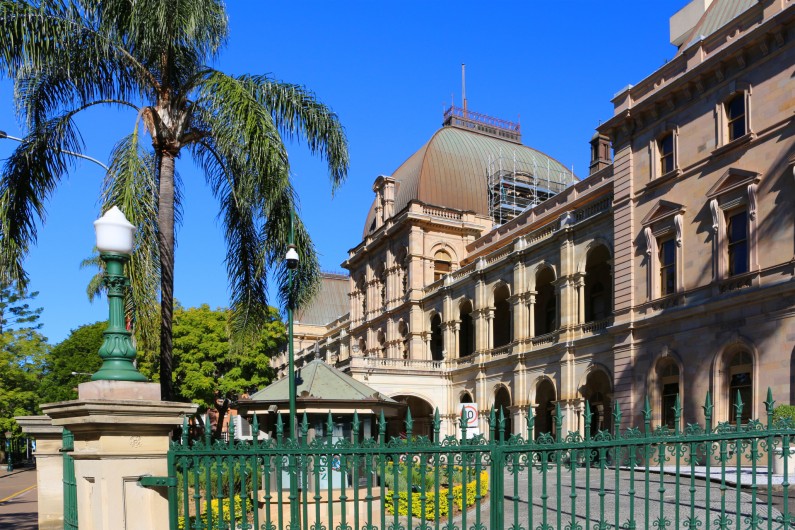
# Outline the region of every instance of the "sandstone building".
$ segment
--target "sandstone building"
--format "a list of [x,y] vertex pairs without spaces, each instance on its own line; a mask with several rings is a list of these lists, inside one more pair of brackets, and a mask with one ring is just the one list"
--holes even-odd
[[[679,48],[673,60],[614,96],[614,115],[600,126],[591,141],[590,175],[579,181],[554,159],[522,144],[518,125],[451,107],[440,130],[392,174],[377,177],[373,186],[375,198],[365,217],[363,236],[342,264],[350,276],[327,275],[320,297],[296,316],[296,366],[320,357],[390,397],[407,402],[415,420],[415,431],[429,433],[432,412],[437,406],[442,416],[442,434],[454,433],[460,403],[475,403],[480,412],[480,430],[486,431],[485,412],[493,406],[506,408],[512,432],[523,432],[527,414],[536,414],[536,435],[554,429],[551,413],[558,403],[565,414],[564,430],[582,430],[585,401],[595,411],[592,429],[611,429],[614,402],[621,404],[623,426],[642,424],[643,399],[648,395],[653,409],[652,426],[675,427],[673,405],[678,395],[684,407],[680,424],[704,420],[701,404],[711,391],[716,421],[735,422],[741,395],[741,420],[762,416],[768,385],[779,403],[795,402],[795,168],[795,4],[790,0],[695,0],[671,18],[671,42]],[[286,373],[286,356],[273,359],[279,374]]]

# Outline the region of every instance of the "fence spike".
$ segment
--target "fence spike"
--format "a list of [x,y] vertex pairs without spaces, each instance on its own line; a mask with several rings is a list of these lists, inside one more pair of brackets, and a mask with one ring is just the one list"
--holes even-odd
[[206,413],[205,416],[204,426],[205,446],[210,447],[212,443],[212,439],[211,426],[210,422],[209,413]]
[[405,422],[407,439],[410,438],[411,435],[413,431],[413,421],[411,413],[410,408],[407,408],[407,410]]
[[529,441],[534,438],[535,414],[537,413],[537,408],[533,408],[532,411],[528,411],[526,422],[527,426],[527,440]]
[[705,418],[708,422],[710,420],[712,415],[713,407],[711,396],[711,392],[707,390],[705,401],[705,405],[701,408],[704,410]]
[[767,398],[765,402],[764,402],[767,415],[768,415],[768,428],[772,420],[772,416],[775,403],[775,400],[773,400],[772,389],[768,386],[767,393]]
[[736,394],[735,411],[736,426],[737,430],[740,430],[742,425],[742,413],[744,408],[744,404],[742,400],[740,390],[738,389]]
[[433,428],[435,435],[435,439],[438,440],[438,434],[440,431],[440,423],[441,425],[440,413],[438,407],[436,407],[435,410],[433,418]]
[[467,439],[466,432],[467,434],[467,420],[465,410],[462,406],[461,413],[459,419],[459,425],[461,432],[461,440],[463,441]]
[[308,418],[306,412],[304,411],[302,416],[301,429],[301,434],[304,439],[306,439],[308,433],[309,427]]
[[188,420],[187,416],[183,416],[181,443],[183,446],[187,446],[189,441],[189,433]]
[[620,430],[622,415],[620,405],[617,399],[614,404],[614,430],[616,438],[620,435]]
[[233,418],[231,415],[229,418],[228,425],[228,433],[227,444],[230,446],[234,444],[235,427],[234,423]]
[[589,440],[594,433],[591,433],[592,421],[593,414],[591,410],[590,402],[585,399],[584,420],[585,434],[586,440]]
[[360,422],[357,409],[356,411],[355,409],[354,412],[352,423],[352,429],[353,435],[355,440],[358,441],[358,437],[360,428]]
[[380,443],[383,444],[386,438],[386,424],[385,415],[383,409],[381,409],[379,417],[379,435]]
[[283,418],[281,413],[277,414],[276,427],[277,439],[280,444],[282,440],[284,432],[284,423]]
[[258,417],[256,413],[253,414],[252,429],[252,435],[254,443],[258,442],[259,428]]
[[673,408],[675,424],[674,426],[676,435],[680,433],[680,422],[682,410],[680,398],[679,394],[677,393],[675,398],[675,402]]
[[556,437],[558,441],[562,441],[562,431],[563,415],[559,401],[556,404],[555,418],[556,428]]
[[331,443],[333,430],[333,419],[330,410],[328,411],[327,420],[327,431],[328,435],[329,443]]
[[645,397],[642,413],[644,417],[644,422],[648,425],[650,424],[651,420],[652,411],[648,394]]
[[501,405],[498,420],[498,430],[499,434],[498,435],[501,442],[505,439],[505,418],[504,409]]

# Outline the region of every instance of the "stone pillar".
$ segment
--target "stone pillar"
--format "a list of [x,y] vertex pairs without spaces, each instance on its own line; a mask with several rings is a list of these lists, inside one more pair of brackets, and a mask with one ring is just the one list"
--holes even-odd
[[586,320],[585,313],[585,278],[583,274],[577,274],[574,279],[576,288],[577,295],[578,313],[578,324],[584,324]]
[[194,413],[197,406],[192,404],[160,401],[160,386],[155,383],[140,383],[116,381],[96,381],[78,385],[79,400],[48,404],[41,407],[52,419],[54,425],[68,428],[74,435],[74,460],[77,488],[78,522],[81,530],[117,529],[122,530],[143,530],[155,528],[168,528],[168,498],[166,489],[154,489],[141,487],[137,482],[142,475],[167,476],[167,455],[171,431],[183,422],[183,416]]
[[535,314],[536,292],[532,291],[527,294],[528,333],[528,337],[531,338],[535,337]]
[[494,310],[495,309],[491,308],[486,309],[487,333],[487,342],[486,349],[491,351],[494,347],[493,325],[494,315]]
[[63,458],[61,453],[63,428],[59,426],[54,426],[50,417],[46,415],[39,416],[23,416],[14,418],[25,433],[35,438],[36,442],[36,448],[34,455],[36,459],[37,477],[38,512],[38,529],[43,530],[62,530],[64,525],[63,516]]

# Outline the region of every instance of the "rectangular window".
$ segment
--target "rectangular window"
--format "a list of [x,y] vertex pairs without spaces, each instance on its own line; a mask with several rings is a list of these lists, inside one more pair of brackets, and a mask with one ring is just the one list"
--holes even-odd
[[745,93],[740,93],[733,96],[725,105],[725,109],[728,127],[728,141],[730,142],[739,138],[746,134],[746,114]]
[[669,239],[659,243],[659,257],[658,255],[660,270],[660,295],[665,296],[676,293],[676,244],[674,239]]
[[748,218],[747,211],[743,210],[729,215],[727,225],[728,253],[728,275],[732,276],[745,273],[749,271],[748,247],[748,240],[747,236],[748,228]]
[[660,159],[660,175],[664,175],[671,172],[675,169],[674,158],[674,134],[669,132],[658,140],[658,151]]

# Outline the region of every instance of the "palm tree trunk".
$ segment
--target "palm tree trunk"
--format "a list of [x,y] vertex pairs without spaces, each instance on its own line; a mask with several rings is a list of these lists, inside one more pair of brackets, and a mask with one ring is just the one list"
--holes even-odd
[[174,257],[174,155],[163,151],[159,157],[158,236],[159,254],[161,274],[161,314],[160,337],[160,371],[161,399],[169,401],[174,400],[174,394],[172,378],[173,362],[172,326],[173,318]]

